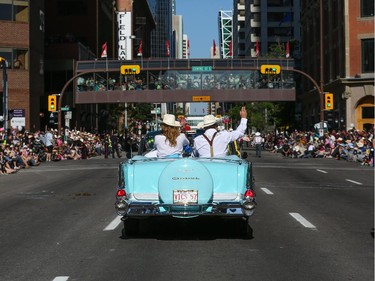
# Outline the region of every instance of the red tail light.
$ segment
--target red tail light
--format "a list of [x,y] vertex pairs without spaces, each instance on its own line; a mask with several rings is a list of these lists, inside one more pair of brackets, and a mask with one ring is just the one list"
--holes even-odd
[[118,197],[122,197],[126,196],[126,194],[125,190],[121,189],[117,190],[117,192],[116,196]]
[[249,189],[247,189],[244,194],[244,198],[249,197],[255,197],[255,194],[253,190]]

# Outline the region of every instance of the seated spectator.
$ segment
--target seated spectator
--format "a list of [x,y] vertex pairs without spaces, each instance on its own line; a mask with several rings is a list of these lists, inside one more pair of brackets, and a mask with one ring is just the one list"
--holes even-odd
[[293,157],[296,158],[302,158],[305,154],[306,149],[304,145],[302,140],[299,140],[301,141],[297,143],[293,148]]
[[285,140],[282,145],[281,150],[281,154],[285,157],[290,157],[292,154],[291,148],[287,140]]
[[315,156],[315,147],[313,143],[314,142],[309,142],[308,145],[307,149],[305,150],[304,155],[303,157],[306,158],[314,158]]
[[316,158],[326,158],[327,154],[326,149],[324,145],[325,144],[320,144],[317,149],[316,156]]
[[40,161],[38,155],[32,151],[30,154],[29,159],[27,163],[30,166],[39,166],[41,162]]
[[0,153],[0,160],[1,170],[1,174],[6,174],[4,175],[16,173],[19,170],[14,169],[10,166],[10,162],[7,159],[2,151]]
[[347,160],[348,160],[349,154],[348,150],[347,149],[345,144],[340,144],[339,147],[338,152],[338,156],[335,158],[338,160],[342,159]]

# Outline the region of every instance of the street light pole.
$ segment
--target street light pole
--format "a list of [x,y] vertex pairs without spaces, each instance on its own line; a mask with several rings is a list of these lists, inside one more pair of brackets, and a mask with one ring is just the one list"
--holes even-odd
[[321,129],[323,129],[324,117],[324,109],[323,111],[324,105],[323,91],[324,83],[324,72],[323,45],[323,0],[320,0],[320,113]]
[[4,58],[0,57],[0,66],[2,66],[3,70],[3,125],[5,134],[7,134],[8,126],[8,90],[7,67],[7,62]]

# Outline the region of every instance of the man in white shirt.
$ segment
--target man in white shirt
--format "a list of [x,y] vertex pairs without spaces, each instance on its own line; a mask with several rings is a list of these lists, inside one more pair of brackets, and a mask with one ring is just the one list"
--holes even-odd
[[254,139],[254,143],[256,148],[256,157],[261,157],[262,143],[263,145],[264,140],[259,132],[256,132],[255,135]]
[[242,107],[240,112],[241,120],[239,125],[236,130],[230,131],[217,131],[218,125],[216,119],[213,115],[208,115],[204,116],[203,123],[203,128],[206,132],[202,135],[198,136],[194,139],[194,144],[193,151],[195,156],[204,157],[219,157],[227,155],[228,144],[244,136],[245,132],[247,128],[247,112],[245,107]]

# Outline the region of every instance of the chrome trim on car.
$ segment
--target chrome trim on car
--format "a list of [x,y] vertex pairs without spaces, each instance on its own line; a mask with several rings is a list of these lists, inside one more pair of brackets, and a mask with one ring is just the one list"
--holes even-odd
[[134,193],[130,194],[130,196],[137,200],[158,200],[159,198],[159,197],[158,193]]
[[[254,208],[248,209],[244,209],[242,202],[216,202],[205,204],[190,204],[186,206],[159,203],[157,202],[127,202],[128,211],[124,214],[120,214],[126,217],[138,217],[161,216],[189,217],[200,216],[211,216],[234,217],[247,217],[253,215]],[[117,209],[118,204],[116,204]]]
[[233,200],[237,201],[240,200],[241,196],[241,194],[237,193],[213,193],[213,199],[214,201],[225,200]]
[[[232,200],[239,201],[242,195],[238,193],[213,193],[213,201],[228,200]],[[159,197],[158,193],[133,193],[128,195],[130,196],[128,197],[132,197],[137,200],[146,200],[155,201],[159,199]]]

